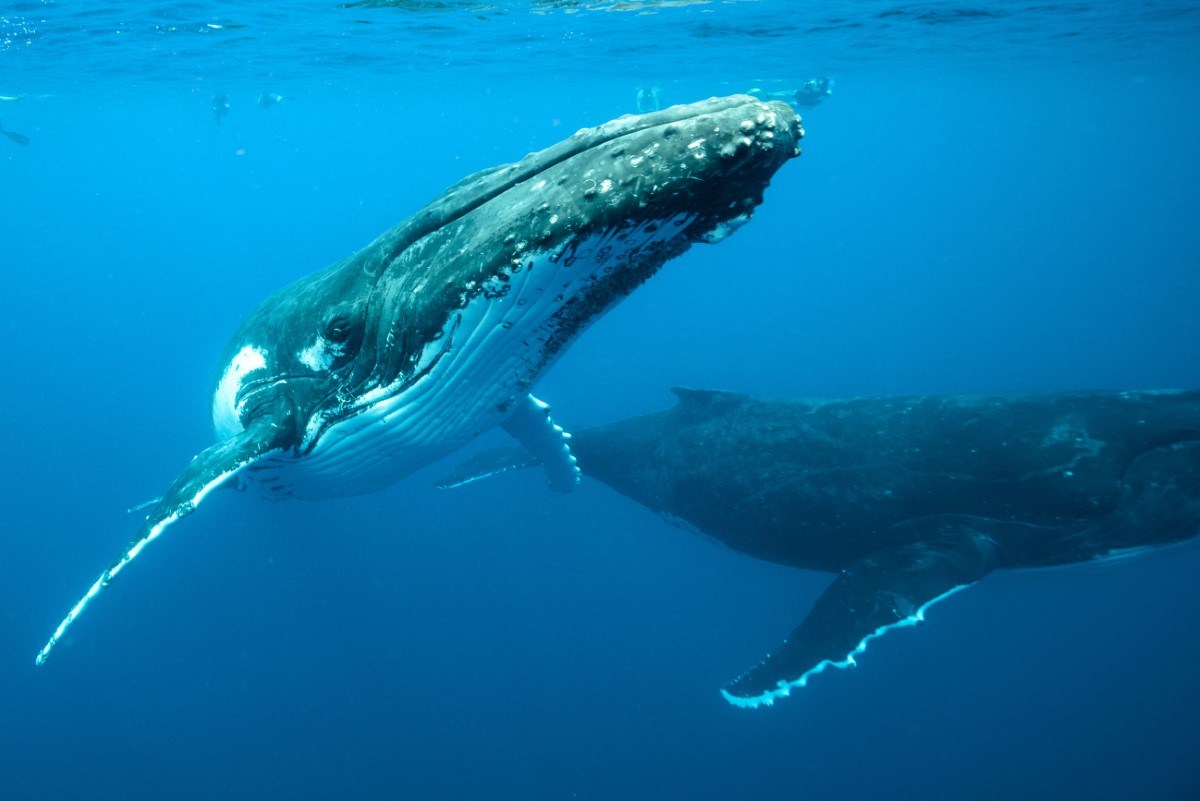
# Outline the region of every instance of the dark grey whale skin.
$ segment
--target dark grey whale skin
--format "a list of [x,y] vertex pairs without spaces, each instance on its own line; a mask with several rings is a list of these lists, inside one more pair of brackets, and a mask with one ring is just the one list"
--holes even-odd
[[996,569],[1046,567],[1086,561],[1185,540],[1200,532],[1200,392],[1086,392],[1039,394],[878,397],[837,400],[762,399],[739,394],[675,388],[680,402],[667,410],[573,433],[572,448],[583,472],[667,518],[694,527],[739,552],[776,563],[838,574],[806,618],[778,650],[723,690],[728,700],[743,707],[772,703],[826,665],[849,665],[873,635],[921,620],[924,607]]

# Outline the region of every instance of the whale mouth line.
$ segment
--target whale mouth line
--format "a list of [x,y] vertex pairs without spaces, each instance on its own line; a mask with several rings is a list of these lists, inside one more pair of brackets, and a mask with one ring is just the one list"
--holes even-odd
[[267,378],[248,380],[240,387],[239,400],[244,401],[261,391],[292,380],[317,379],[319,375],[308,373],[280,373]]
[[317,380],[321,377],[313,374],[293,373],[283,373],[269,377],[246,382],[239,390],[236,405],[239,410],[250,409],[242,423],[245,428],[253,425],[255,421],[264,411],[257,411],[253,408],[259,403],[256,399],[262,399],[264,403],[261,408],[269,415],[270,409],[269,405],[271,398],[270,391],[281,385],[285,386],[292,381],[312,381]]

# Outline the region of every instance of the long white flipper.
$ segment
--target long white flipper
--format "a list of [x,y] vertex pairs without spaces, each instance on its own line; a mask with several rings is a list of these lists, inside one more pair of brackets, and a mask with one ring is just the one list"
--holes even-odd
[[194,458],[188,468],[183,471],[146,520],[134,538],[118,558],[111,563],[65,617],[36,657],[36,665],[42,665],[69,628],[95,598],[152,541],[161,535],[171,524],[192,512],[208,494],[249,465],[278,448],[279,430],[269,425],[247,429],[236,436],[213,445]]

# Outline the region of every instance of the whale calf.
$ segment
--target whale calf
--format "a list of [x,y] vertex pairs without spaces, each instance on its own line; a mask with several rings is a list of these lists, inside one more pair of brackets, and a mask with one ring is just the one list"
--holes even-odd
[[[583,471],[676,524],[705,533],[737,551],[778,564],[837,574],[803,621],[770,656],[722,689],[726,700],[745,708],[771,704],[828,666],[851,666],[870,640],[891,629],[921,622],[928,606],[1002,568],[1039,568],[1123,556],[1148,547],[1184,541],[1200,533],[1200,391],[1182,391],[884,397],[831,400],[761,399],[735,393],[674,388],[679,403],[668,410],[574,432],[571,447]],[[506,449],[478,454],[439,484],[457,486],[495,473],[538,463],[533,454]]]
[[454,184],[433,202],[358,252],[277,292],[249,315],[227,347],[213,394],[212,417],[218,441],[193,459],[154,507],[126,549],[109,565],[65,617],[35,659],[41,665],[89,603],[154,540],[221,486],[251,487],[270,497],[311,499],[365,493],[389,485],[500,424],[540,457],[556,489],[571,489],[578,475],[565,433],[550,420],[547,405],[528,394],[535,382],[587,325],[693,244],[717,242],[749,219],[776,170],[800,152],[801,120],[786,104],[733,95],[623,118],[586,130],[518,162],[485,170]]

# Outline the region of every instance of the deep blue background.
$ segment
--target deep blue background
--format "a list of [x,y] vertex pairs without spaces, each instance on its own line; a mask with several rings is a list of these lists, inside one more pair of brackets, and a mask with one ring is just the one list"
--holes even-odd
[[[42,670],[32,660],[58,619],[136,528],[125,507],[156,496],[210,438],[209,395],[219,353],[242,316],[272,290],[361,246],[470,171],[512,159],[633,108],[634,81],[601,75],[564,82],[528,66],[508,74],[452,73],[412,82],[372,75],[163,83],[63,82],[52,98],[0,104],[4,125],[33,138],[27,148],[0,139],[0,263],[4,285],[0,570],[0,798],[582,798],[1191,799],[1200,796],[1200,691],[1197,686],[1200,549],[1191,544],[1110,566],[996,575],[930,611],[928,625],[875,640],[855,671],[829,672],[774,709],[746,712],[727,705],[716,691],[790,632],[828,578],[756,562],[676,530],[595,482],[564,498],[546,492],[538,475],[512,475],[450,494],[429,489],[431,470],[377,495],[317,504],[278,504],[222,492],[153,547],[89,612]],[[568,428],[594,424],[666,406],[670,384],[796,395],[1200,386],[1200,178],[1197,70],[1109,59],[970,64],[874,60],[839,73],[835,97],[806,115],[805,155],[782,170],[753,223],[719,246],[695,248],[588,331],[537,388]],[[706,67],[698,78],[663,81],[664,103],[749,88]],[[208,110],[214,90],[229,93],[232,114],[217,126]],[[290,98],[264,111],[253,101],[265,89]]]

